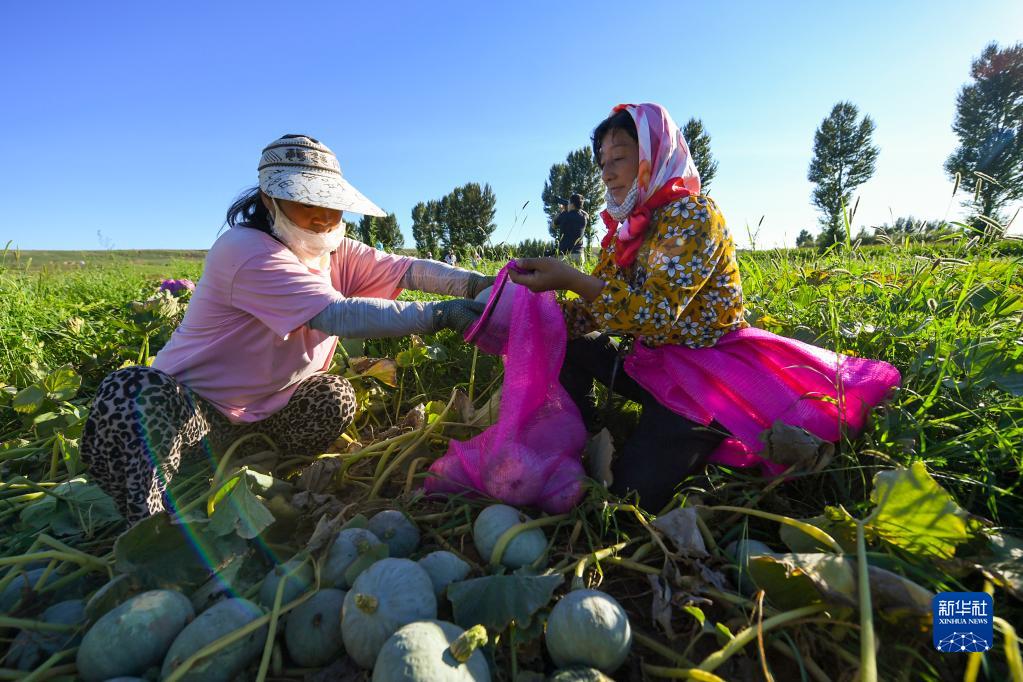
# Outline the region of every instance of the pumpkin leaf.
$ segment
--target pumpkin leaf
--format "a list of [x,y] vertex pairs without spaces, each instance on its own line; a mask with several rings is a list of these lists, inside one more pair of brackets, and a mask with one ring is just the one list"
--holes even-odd
[[20,514],[20,521],[34,532],[41,532],[52,529],[55,534],[64,536],[77,534],[84,530],[91,530],[99,526],[116,522],[122,519],[113,500],[97,486],[80,477],[55,486],[47,495],[25,507]]
[[41,381],[41,386],[49,398],[56,401],[68,401],[76,395],[82,383],[82,379],[69,364],[52,372]]
[[949,493],[939,486],[926,470],[923,462],[915,461],[910,467],[881,472],[875,476],[871,500],[876,506],[866,526],[887,542],[917,556],[946,559],[952,558],[958,545],[974,538],[981,525],[956,504]]
[[499,575],[477,578],[448,585],[447,595],[453,607],[454,621],[464,629],[480,623],[493,632],[502,632],[512,621],[527,627],[536,612],[551,601],[554,591],[565,581],[561,575],[536,576],[509,575]]
[[771,601],[782,609],[789,609],[824,602],[850,608],[856,607],[856,579],[854,565],[845,557],[827,553],[804,553],[800,554],[768,554],[751,556],[749,560],[749,570],[758,587],[764,589]]
[[15,411],[24,414],[33,414],[41,408],[46,398],[46,393],[38,384],[33,384],[23,389],[16,394],[13,399],[11,405]]
[[[844,510],[834,507],[825,507],[825,514],[806,519],[800,519],[804,523],[819,528],[837,541],[840,546],[847,552],[854,553],[856,549],[856,529],[855,522]],[[779,537],[793,553],[811,553],[832,551],[830,547],[803,531],[799,527],[787,524],[781,524],[779,528]]]
[[141,521],[118,537],[114,544],[115,571],[132,574],[145,584],[182,589],[191,589],[199,586],[213,574],[225,570],[230,563],[243,556],[247,550],[247,543],[235,534],[218,537],[210,528],[211,522],[198,513],[183,519],[165,514],[159,514]]
[[232,487],[229,494],[223,498],[209,519],[209,529],[214,535],[222,536],[234,533],[245,539],[255,538],[267,527],[275,521],[273,514],[263,505],[250,488],[250,472],[246,471],[242,476],[238,477],[238,483]]

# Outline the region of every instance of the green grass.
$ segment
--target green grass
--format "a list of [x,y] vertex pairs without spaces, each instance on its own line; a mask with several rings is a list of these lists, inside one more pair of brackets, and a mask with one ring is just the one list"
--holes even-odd
[[[899,244],[823,254],[808,250],[753,251],[739,256],[749,320],[755,325],[844,353],[886,360],[900,369],[904,383],[890,404],[877,410],[865,435],[840,443],[836,459],[821,474],[793,474],[786,483],[766,485],[757,475],[714,468],[685,482],[687,503],[747,508],[792,519],[806,519],[844,509],[858,519],[870,515],[872,480],[877,473],[921,462],[962,509],[988,523],[988,535],[1023,535],[1023,347],[1020,342],[1023,331],[1023,261],[1014,244],[981,247],[958,238],[935,244]],[[6,384],[0,419],[0,556],[21,557],[37,540],[18,519],[28,497],[79,472],[75,456],[80,421],[100,380],[111,370],[157,351],[173,324],[140,321],[126,305],[149,296],[163,277],[200,277],[201,252],[88,252],[88,256],[46,252],[8,254],[0,267],[0,384]],[[553,529],[554,553],[570,571],[581,556],[618,542],[630,543],[623,562],[601,565],[602,586],[625,604],[638,631],[652,635],[648,573],[672,565],[681,571],[676,596],[712,594],[698,578],[699,565],[662,556],[656,545],[632,554],[649,536],[632,512],[609,504],[596,489],[567,522]],[[502,369],[493,358],[479,356],[450,333],[424,339],[438,350],[434,358],[398,368],[399,389],[358,380],[366,408],[349,435],[366,445],[416,403],[430,402],[437,413],[457,386],[471,392],[479,405],[499,381]],[[825,626],[811,618],[772,630],[768,657],[777,679],[811,679],[816,665],[831,677],[854,668],[860,657],[856,627]],[[955,560],[924,560],[868,528],[866,542],[871,560],[934,591],[984,588],[984,574],[976,567],[992,559],[980,536],[958,548]],[[886,680],[962,679],[965,659],[933,653],[928,630],[876,616],[879,677]],[[755,619],[758,607],[745,595],[702,607],[719,628],[702,628],[690,617],[677,611],[674,623],[687,636],[680,640],[655,639],[675,652],[674,661],[642,649],[652,665],[683,667],[681,657],[696,663],[723,647],[720,626],[735,634]],[[84,380],[77,396],[54,407],[67,419],[14,412],[10,397],[61,366],[71,366]],[[468,513],[460,503],[438,506],[402,494],[407,470],[400,466],[395,481],[383,487],[416,514],[437,520],[431,536],[458,544]],[[719,546],[747,535],[781,548],[776,520],[707,511],[708,533]],[[112,524],[68,536],[66,542],[108,562],[112,538],[124,527]],[[383,459],[365,471],[356,465],[336,493],[343,500],[358,500],[385,467]],[[757,646],[752,644],[716,671],[727,680],[761,674]],[[411,346],[410,338],[366,341],[366,354],[394,358]],[[995,580],[996,613],[1011,623],[1023,623],[1023,611]],[[514,658],[503,640],[494,653],[499,664],[536,665],[535,651],[523,646]],[[985,657],[980,679],[1009,679],[1004,654],[993,651]],[[434,456],[443,452],[447,439],[470,434],[446,421],[427,441]],[[182,488],[185,501],[209,494],[209,472],[198,471]],[[787,613],[769,589],[763,618]],[[835,609],[828,617],[855,623],[857,618]],[[842,538],[842,524],[832,518],[829,533]],[[706,566],[720,568],[724,560],[717,557]],[[289,536],[267,542],[294,543]],[[85,259],[86,267],[63,264]],[[612,425],[624,433],[627,422]]]

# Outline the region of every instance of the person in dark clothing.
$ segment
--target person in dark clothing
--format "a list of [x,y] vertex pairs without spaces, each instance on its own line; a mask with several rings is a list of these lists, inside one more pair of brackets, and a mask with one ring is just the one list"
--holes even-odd
[[577,193],[569,197],[568,209],[558,214],[554,220],[554,225],[558,230],[560,235],[558,247],[559,255],[567,256],[576,265],[584,265],[583,248],[583,237],[588,218],[587,212],[582,211],[582,196]]

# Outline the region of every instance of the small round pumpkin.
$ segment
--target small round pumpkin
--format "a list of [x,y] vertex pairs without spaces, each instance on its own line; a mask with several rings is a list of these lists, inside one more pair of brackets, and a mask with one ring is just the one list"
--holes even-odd
[[345,597],[342,612],[342,634],[345,647],[351,657],[363,668],[371,668],[385,641],[401,627],[414,621],[437,618],[437,603],[432,582],[424,569],[411,560],[400,558],[386,558],[375,563],[360,574]]
[[346,589],[351,586],[345,576],[348,568],[362,556],[374,548],[384,544],[376,535],[367,529],[361,528],[349,528],[339,532],[334,541],[324,561],[321,571],[321,584]]
[[[489,506],[479,514],[473,526],[473,541],[484,562],[490,562],[493,551],[499,539],[504,532],[518,524],[530,521],[529,517],[510,506],[499,504]],[[542,557],[546,550],[547,540],[541,528],[534,528],[518,533],[506,546],[501,558],[501,564],[510,569],[514,569],[534,563]]]
[[548,678],[546,682],[614,682],[614,680],[596,669],[588,667],[573,667],[557,671]]
[[434,620],[412,622],[399,629],[383,645],[376,659],[373,671],[372,682],[490,682],[491,678],[489,667],[485,657],[478,649],[487,642],[486,629],[481,625],[475,626],[468,631],[448,622]]
[[382,510],[369,519],[367,523],[367,529],[388,545],[390,557],[407,557],[416,549],[420,540],[420,532],[412,522],[401,512],[397,510]]
[[341,614],[345,592],[337,589],[327,588],[318,591],[287,615],[287,626],[285,632],[285,641],[289,655],[300,666],[309,668],[323,666],[341,654],[344,650],[341,632]]
[[468,564],[452,552],[441,550],[426,555],[417,562],[429,575],[434,588],[435,595],[440,598],[449,584],[463,580],[468,574],[471,568]]
[[613,597],[597,590],[581,589],[570,592],[557,603],[551,612],[546,625],[545,642],[552,659],[559,668],[571,666],[589,666],[610,674],[624,662],[630,651],[632,640],[631,627],[624,609]]

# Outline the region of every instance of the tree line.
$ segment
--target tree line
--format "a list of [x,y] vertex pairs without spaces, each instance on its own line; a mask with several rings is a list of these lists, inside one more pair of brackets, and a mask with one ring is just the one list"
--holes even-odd
[[[1023,198],[1023,42],[1003,49],[991,42],[971,65],[971,81],[962,87],[957,97],[953,130],[960,142],[943,165],[971,212],[963,226],[987,240],[1000,237],[1008,227],[1004,207]],[[797,246],[829,247],[846,242],[855,211],[854,191],[873,176],[880,150],[873,140],[876,124],[851,101],[837,102],[815,131],[807,179],[814,184],[810,199],[820,214],[818,235],[804,228],[797,238]],[[490,185],[468,182],[440,198],[417,203],[412,210],[412,235],[419,254],[437,257],[450,250],[460,253],[480,252],[495,231],[496,197]],[[591,215],[584,236],[588,249],[594,241],[597,215],[605,205],[601,170],[589,146],[570,151],[563,162],[552,164],[540,195],[551,241],[528,239],[517,249],[536,256],[551,253],[558,236],[554,221],[561,201],[578,192],[583,198],[583,208]],[[708,193],[719,166],[710,149],[711,137],[700,119],[691,118],[682,129],[701,177],[703,193]],[[943,221],[925,221],[906,216],[879,228],[874,236],[862,229],[857,239],[869,241],[879,238],[935,238],[954,229]],[[390,214],[384,218],[362,217],[353,235],[368,244],[381,244],[390,251],[405,244],[395,216]],[[502,253],[512,249],[500,244]]]

